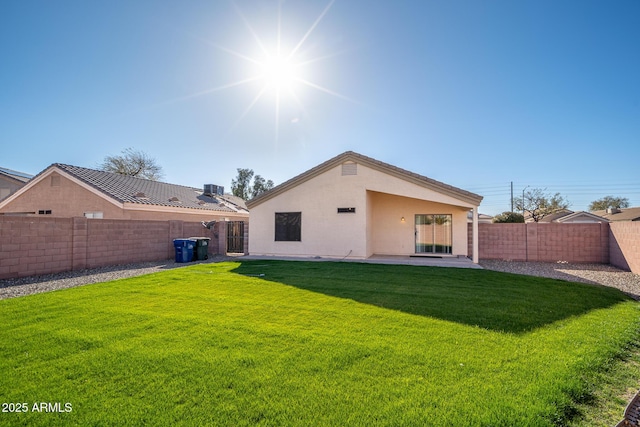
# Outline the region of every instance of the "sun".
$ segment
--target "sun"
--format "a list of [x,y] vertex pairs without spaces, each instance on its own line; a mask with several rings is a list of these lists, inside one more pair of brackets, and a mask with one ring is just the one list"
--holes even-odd
[[[342,54],[343,52],[312,58],[302,55],[301,51],[308,39],[325,16],[336,0],[329,0],[329,2],[298,42],[288,46],[295,46],[291,49],[285,49],[282,37],[281,9],[283,2],[278,1],[278,18],[274,25],[277,31],[277,37],[273,44],[267,47],[266,38],[260,37],[237,4],[232,3],[238,15],[253,38],[258,48],[258,53],[248,54],[241,53],[236,50],[196,37],[217,49],[233,56],[252,66],[253,73],[241,79],[162,103],[167,104],[178,102],[244,85],[252,85],[259,83],[260,87],[252,100],[228,131],[227,134],[234,130],[257,104],[262,99],[268,95],[273,98],[275,125],[275,142],[278,143],[281,109],[285,102],[293,101],[305,116],[306,112],[299,95],[302,88],[309,88],[354,103],[359,103],[341,94],[308,79],[304,74],[303,69],[314,63]],[[297,123],[300,118],[294,118],[291,123]]]
[[285,90],[292,90],[295,83],[299,81],[298,69],[299,65],[287,57],[275,55],[273,56],[268,56],[266,60],[261,63],[261,78],[264,82],[265,88],[278,92]]

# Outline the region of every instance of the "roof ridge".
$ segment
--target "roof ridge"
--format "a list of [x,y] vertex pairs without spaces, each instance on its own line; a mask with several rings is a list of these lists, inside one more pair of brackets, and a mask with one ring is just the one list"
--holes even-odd
[[479,195],[416,173],[407,170],[358,153],[353,151],[346,151],[306,171],[299,174],[251,200],[247,201],[247,206],[251,208],[298,184],[306,181],[347,160],[353,160],[382,170],[387,173],[392,172],[397,178],[407,180],[408,177],[412,178],[416,184],[428,184],[437,189],[452,193],[464,200],[480,203],[483,197]]

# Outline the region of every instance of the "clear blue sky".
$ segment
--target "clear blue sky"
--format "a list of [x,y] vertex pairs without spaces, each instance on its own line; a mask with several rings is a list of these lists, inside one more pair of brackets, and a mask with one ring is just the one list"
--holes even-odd
[[[564,194],[574,210],[585,210],[589,202],[607,195],[627,197],[633,206],[640,206],[640,1],[541,1],[484,0],[452,1],[292,0],[283,2],[250,0],[166,1],[159,0],[47,1],[0,1],[0,166],[34,174],[56,162],[96,168],[104,158],[130,147],[147,152],[164,168],[166,182],[200,187],[207,182],[229,187],[237,168],[249,168],[278,184],[348,149],[486,196],[479,211],[493,215],[509,209],[511,180],[518,195],[526,185]],[[288,63],[296,67],[290,89],[265,86],[267,72],[261,65],[277,55],[279,41],[281,57],[294,52]]]

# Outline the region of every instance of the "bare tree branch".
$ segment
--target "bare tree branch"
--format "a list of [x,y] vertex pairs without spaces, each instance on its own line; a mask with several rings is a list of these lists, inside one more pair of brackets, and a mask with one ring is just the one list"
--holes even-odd
[[142,151],[128,148],[122,151],[121,155],[113,156],[106,156],[100,167],[101,170],[129,176],[144,178],[150,180],[157,181],[163,177],[162,167],[157,164],[155,160]]

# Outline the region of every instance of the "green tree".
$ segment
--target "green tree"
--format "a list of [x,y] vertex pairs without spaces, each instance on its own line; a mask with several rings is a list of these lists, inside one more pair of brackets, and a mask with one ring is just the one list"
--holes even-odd
[[524,217],[522,214],[515,212],[511,212],[507,211],[497,215],[493,219],[493,223],[524,223],[525,221]]
[[[274,184],[272,180],[266,180],[260,175],[254,175],[254,171],[251,169],[246,169],[238,168],[237,170],[238,174],[236,178],[232,180],[231,186],[232,194],[245,200],[248,200],[254,198],[267,191],[273,188]],[[253,178],[253,183],[251,182]]]
[[523,216],[529,216],[534,222],[538,222],[546,216],[568,208],[570,204],[560,193],[550,194],[545,193],[546,189],[535,188],[524,192],[523,197],[514,199],[514,206],[516,210],[523,212]]
[[606,196],[602,198],[594,201],[589,205],[589,211],[605,210],[609,208],[629,208],[629,200],[626,198],[620,197]]
[[249,169],[238,168],[237,170],[238,174],[236,178],[232,180],[231,184],[232,194],[245,200],[249,200],[250,196],[250,184],[254,174],[253,170]]
[[157,181],[163,177],[162,167],[157,164],[155,159],[150,157],[145,152],[128,148],[122,151],[120,155],[112,156],[107,156],[99,168],[104,171],[130,176],[143,178],[148,180]]
[[255,175],[253,182],[252,195],[252,199],[267,191],[273,188],[274,184],[272,180],[265,181],[265,179],[259,175]]

